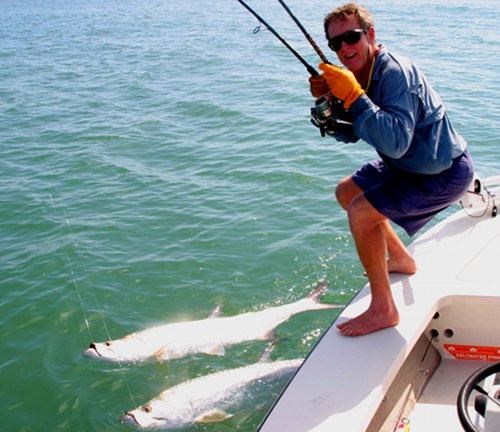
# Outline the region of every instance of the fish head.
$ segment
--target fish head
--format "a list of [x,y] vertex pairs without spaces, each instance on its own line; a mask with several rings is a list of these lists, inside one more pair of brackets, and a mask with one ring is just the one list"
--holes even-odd
[[131,424],[137,426],[141,428],[166,428],[170,425],[164,414],[155,409],[154,403],[150,403],[142,406],[133,410],[126,412],[120,419],[121,422]]
[[110,361],[118,361],[126,359],[128,357],[126,348],[121,340],[115,341],[109,341],[98,343],[91,342],[89,348],[83,351],[84,355]]

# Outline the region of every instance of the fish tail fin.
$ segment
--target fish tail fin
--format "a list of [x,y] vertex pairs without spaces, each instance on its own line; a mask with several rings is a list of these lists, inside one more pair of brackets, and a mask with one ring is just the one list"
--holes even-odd
[[222,305],[218,305],[209,315],[207,318],[208,319],[213,319],[220,318],[222,315]]
[[281,341],[282,339],[278,337],[276,337],[268,344],[264,351],[259,360],[259,363],[268,363],[272,362],[271,355],[275,348]]
[[328,282],[326,281],[324,282],[323,282],[319,285],[311,292],[306,296],[307,299],[311,299],[318,303],[320,302],[322,296],[325,292],[328,286]]

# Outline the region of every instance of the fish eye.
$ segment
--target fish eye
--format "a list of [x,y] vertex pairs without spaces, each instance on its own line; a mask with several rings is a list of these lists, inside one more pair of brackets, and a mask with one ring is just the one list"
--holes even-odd
[[146,413],[151,413],[152,411],[152,410],[151,406],[147,405],[145,405],[140,408],[141,410],[142,411]]
[[107,341],[106,340],[105,345],[109,347],[110,346],[112,345],[111,341]]

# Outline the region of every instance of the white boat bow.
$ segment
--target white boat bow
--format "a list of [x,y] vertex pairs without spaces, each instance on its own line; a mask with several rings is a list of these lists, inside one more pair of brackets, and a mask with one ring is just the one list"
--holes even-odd
[[500,360],[500,261],[497,254],[500,249],[500,218],[496,218],[496,199],[500,204],[500,176],[476,182],[470,193],[461,200],[463,208],[436,225],[413,242],[408,248],[417,262],[418,272],[413,275],[391,274],[391,289],[401,317],[400,325],[361,337],[345,337],[336,329],[336,324],[354,317],[366,310],[370,300],[370,286],[366,285],[325,333],[274,405],[259,428],[259,432],[341,432],[410,430],[414,432],[462,431],[456,408],[458,392],[466,379],[484,365]]

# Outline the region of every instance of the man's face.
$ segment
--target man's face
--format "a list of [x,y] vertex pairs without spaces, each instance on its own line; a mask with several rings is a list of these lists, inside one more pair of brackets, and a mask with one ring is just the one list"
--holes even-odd
[[[340,62],[352,72],[354,73],[363,69],[370,59],[372,51],[372,44],[374,36],[374,28],[368,28],[367,33],[363,33],[358,43],[350,45],[343,41],[342,42],[340,50],[336,52]],[[337,21],[330,22],[328,29],[328,34],[330,39],[336,36],[338,36],[350,30],[359,30],[363,28],[356,19],[350,19],[345,22]]]

